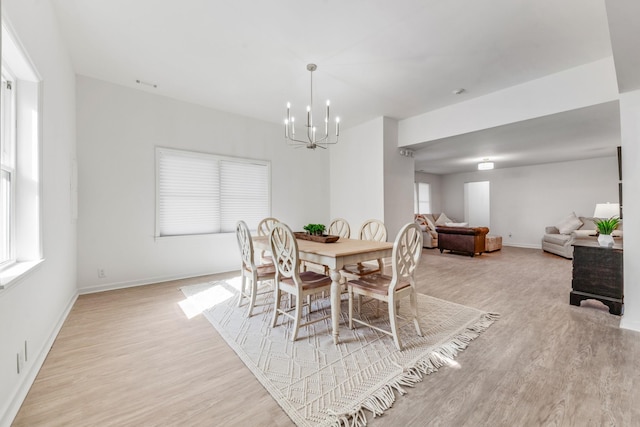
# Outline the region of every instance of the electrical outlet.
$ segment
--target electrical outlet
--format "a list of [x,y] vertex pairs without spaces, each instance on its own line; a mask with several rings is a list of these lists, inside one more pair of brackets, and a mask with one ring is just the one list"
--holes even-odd
[[17,373],[19,374],[23,371],[24,367],[24,351],[22,348],[17,354]]
[[98,278],[106,278],[106,274],[104,269],[103,268],[99,268],[97,271],[97,274]]

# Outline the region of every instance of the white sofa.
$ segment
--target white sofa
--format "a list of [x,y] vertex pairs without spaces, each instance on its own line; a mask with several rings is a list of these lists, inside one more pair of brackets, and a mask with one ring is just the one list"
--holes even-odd
[[[593,218],[587,217],[578,217],[573,213],[553,226],[546,226],[545,233],[542,238],[542,249],[547,252],[555,254],[569,259],[573,259],[573,244],[576,239],[597,239],[598,232]],[[622,222],[620,222],[617,229],[611,235],[617,240],[622,240]]]

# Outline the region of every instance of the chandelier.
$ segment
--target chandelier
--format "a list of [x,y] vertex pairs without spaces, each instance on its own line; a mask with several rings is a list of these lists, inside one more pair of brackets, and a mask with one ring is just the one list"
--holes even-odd
[[306,139],[303,135],[300,140],[296,136],[295,119],[291,114],[291,104],[287,103],[286,117],[284,121],[285,127],[285,138],[288,144],[297,148],[301,147],[305,147],[309,149],[314,149],[318,147],[326,149],[328,144],[333,144],[338,143],[340,118],[335,118],[335,140],[331,140],[329,132],[330,106],[330,101],[326,100],[326,110],[324,120],[324,131],[321,135],[314,123],[313,110],[313,73],[317,68],[317,64],[308,64],[307,69],[310,73],[310,101],[306,111]]

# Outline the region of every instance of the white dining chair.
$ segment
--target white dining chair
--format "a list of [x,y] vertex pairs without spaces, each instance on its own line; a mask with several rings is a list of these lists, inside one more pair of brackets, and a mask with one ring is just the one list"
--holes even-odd
[[[251,317],[258,293],[258,283],[264,281],[275,280],[275,266],[271,263],[262,264],[256,265],[254,261],[254,252],[253,241],[247,224],[243,221],[238,221],[236,228],[236,235],[241,257],[241,284],[240,293],[238,299],[238,307],[242,306],[244,298],[249,299],[249,304],[246,316]],[[259,294],[263,294],[273,291],[270,289]]]
[[[402,344],[398,332],[399,328],[405,324],[399,326],[399,320],[403,320],[408,323],[412,321],[418,335],[422,336],[417,314],[417,295],[415,284],[414,274],[422,253],[422,231],[416,223],[408,223],[400,230],[395,240],[392,252],[392,275],[374,274],[347,281],[347,287],[349,298],[349,328],[353,330],[355,322],[364,325],[386,334],[391,335],[398,350],[402,350]],[[387,302],[390,330],[379,327],[366,320],[362,313],[362,297],[369,298],[368,302]],[[405,297],[410,297],[410,312],[407,317],[399,315],[399,301]],[[354,297],[358,297],[358,310],[360,314],[359,318],[354,317]]]
[[[382,259],[377,259],[376,264],[368,263],[361,263],[345,265],[341,271],[342,275],[350,279],[354,279],[371,274],[382,273],[384,270],[384,263]],[[359,239],[363,240],[383,242],[387,242],[387,231],[386,227],[382,221],[375,219],[369,219],[362,224],[359,233]]]
[[[289,227],[282,223],[278,223],[273,228],[270,234],[269,241],[276,269],[275,276],[274,309],[272,327],[277,325],[278,318],[281,314],[292,319],[294,323],[291,340],[296,341],[299,328],[305,326],[331,318],[330,314],[301,323],[302,312],[304,307],[308,307],[308,312],[311,312],[310,296],[325,293],[329,295],[331,286],[331,277],[312,271],[300,272],[300,262],[298,246],[295,236]],[[289,309],[281,307],[283,292],[293,296],[295,308]],[[294,315],[289,313],[294,309]]]
[[[271,230],[275,224],[279,222],[277,218],[271,217],[266,217],[259,222],[257,228],[257,232],[258,236],[268,236]],[[260,253],[260,258],[263,263],[272,263],[272,259],[271,254],[267,251],[262,250]]]
[[343,238],[350,238],[350,228],[349,224],[345,219],[341,218],[337,218],[332,220],[329,226],[328,231],[328,235],[335,235],[339,236]]

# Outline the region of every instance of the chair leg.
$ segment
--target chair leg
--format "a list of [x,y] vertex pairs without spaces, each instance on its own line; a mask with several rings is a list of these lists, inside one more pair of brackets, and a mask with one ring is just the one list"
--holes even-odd
[[254,272],[251,283],[250,291],[251,290],[249,306],[247,313],[247,317],[249,317],[252,315],[252,311],[255,305],[256,296],[257,292],[257,274]]
[[396,306],[395,301],[390,299],[388,302],[389,319],[390,323],[391,331],[392,332],[395,344],[398,350],[402,350],[402,347],[398,333],[397,326]]
[[295,294],[296,300],[295,319],[294,323],[294,327],[291,340],[294,341],[297,339],[297,336],[299,328],[301,318],[303,302],[303,298],[301,294],[297,294],[296,296]]
[[413,316],[413,320],[418,336],[423,336],[419,323],[418,319],[417,304],[417,299],[416,292],[412,291],[410,295],[410,301],[411,309]]
[[271,326],[274,327],[276,326],[277,320],[279,313],[280,305],[281,301],[281,291],[276,282],[274,290],[274,310],[272,324]]
[[348,301],[349,325],[349,329],[353,329],[353,300],[354,296],[352,288],[348,286]]
[[243,297],[245,296],[246,276],[244,273],[244,269],[243,271],[241,281],[240,291],[239,293],[237,306],[240,307],[242,304]]

